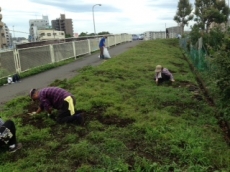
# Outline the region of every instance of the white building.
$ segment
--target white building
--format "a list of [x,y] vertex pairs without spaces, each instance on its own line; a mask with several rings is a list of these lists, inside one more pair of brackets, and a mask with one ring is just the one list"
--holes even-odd
[[54,40],[61,39],[65,39],[65,33],[64,31],[48,30],[39,30],[37,31],[38,39],[39,40]]
[[144,33],[144,40],[148,40],[159,39],[165,39],[166,37],[166,32],[160,31],[148,31]]
[[30,41],[32,42],[37,40],[38,39],[38,35],[36,35],[37,31],[40,30],[46,29],[50,28],[48,17],[49,16],[42,16],[42,19],[35,19],[29,20],[29,24],[30,28],[29,30],[30,36]]
[[5,35],[6,41],[7,46],[6,44],[7,48],[8,47],[12,46],[12,39],[11,34],[7,25],[4,23],[3,30]]

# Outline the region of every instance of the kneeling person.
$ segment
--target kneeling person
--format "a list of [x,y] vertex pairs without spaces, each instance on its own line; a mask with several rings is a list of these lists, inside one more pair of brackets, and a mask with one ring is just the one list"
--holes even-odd
[[65,90],[61,88],[55,87],[48,87],[40,90],[34,89],[33,88],[30,92],[30,96],[34,101],[39,99],[40,105],[36,112],[32,112],[32,115],[38,114],[44,110],[48,111],[48,116],[50,116],[52,112],[52,108],[58,110],[57,122],[60,123],[68,123],[75,122],[75,121],[79,124],[83,124],[84,120],[82,115],[80,114],[75,114],[76,111],[74,106],[75,104],[75,99],[70,93]]
[[13,152],[17,151],[17,150],[22,148],[22,144],[21,143],[17,143],[16,136],[16,128],[14,122],[10,120],[7,120],[5,123],[0,117],[0,142],[1,144],[5,144],[9,145],[9,152]]
[[160,65],[157,65],[155,71],[155,80],[157,84],[160,83],[164,82],[165,81],[169,81],[173,82],[175,81],[173,76],[171,72],[166,68],[164,68]]

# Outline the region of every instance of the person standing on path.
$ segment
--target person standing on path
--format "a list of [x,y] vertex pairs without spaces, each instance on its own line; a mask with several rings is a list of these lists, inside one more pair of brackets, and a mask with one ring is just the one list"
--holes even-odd
[[74,97],[70,93],[65,90],[61,88],[55,87],[48,87],[40,90],[34,89],[33,88],[30,92],[30,96],[32,100],[39,100],[40,104],[39,107],[36,112],[29,113],[31,114],[29,115],[34,115],[38,114],[44,110],[48,111],[48,116],[52,116],[52,109],[56,109],[58,110],[58,114],[56,120],[59,123],[71,123],[76,121],[78,125],[83,125],[84,121],[84,118],[82,114],[76,114],[75,106],[76,102]]
[[100,41],[99,43],[100,53],[100,58],[103,59],[104,59],[104,57],[103,52],[104,54],[105,41],[107,38],[107,36],[103,36]]

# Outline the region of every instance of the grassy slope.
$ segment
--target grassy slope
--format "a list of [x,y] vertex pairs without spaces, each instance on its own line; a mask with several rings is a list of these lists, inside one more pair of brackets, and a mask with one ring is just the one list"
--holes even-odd
[[[230,152],[222,136],[222,132],[219,128],[214,117],[214,109],[207,104],[205,100],[199,101],[194,96],[194,92],[189,91],[188,87],[196,88],[197,83],[187,64],[183,59],[176,40],[159,40],[146,42],[113,59],[109,60],[95,68],[87,67],[83,69],[81,74],[69,81],[57,81],[53,84],[70,90],[77,98],[77,108],[87,111],[87,127],[69,126],[58,126],[51,120],[42,115],[32,118],[24,114],[31,108],[29,98],[20,97],[8,103],[5,110],[1,115],[5,118],[13,118],[17,125],[18,138],[24,145],[23,149],[14,154],[10,154],[1,152],[0,157],[1,170],[10,172],[25,171],[31,172],[38,171],[44,172],[61,171],[142,171],[168,171],[169,167],[173,167],[177,171],[205,171],[224,170],[229,171]],[[161,64],[174,72],[176,82],[172,86],[166,85],[156,86],[153,79],[154,75],[154,69],[157,64]]]

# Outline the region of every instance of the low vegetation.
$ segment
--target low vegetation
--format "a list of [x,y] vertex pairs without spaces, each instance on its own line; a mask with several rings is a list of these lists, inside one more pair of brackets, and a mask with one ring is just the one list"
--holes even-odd
[[[146,172],[160,172],[173,171],[177,172],[188,171],[210,172],[217,171],[230,171],[230,153],[229,148],[224,139],[224,135],[215,116],[215,107],[211,106],[203,95],[198,83],[179,49],[177,40],[160,40],[145,42],[123,54],[109,60],[97,67],[86,67],[81,70],[81,74],[68,81],[55,80],[51,86],[58,86],[67,89],[77,97],[77,109],[86,115],[86,124],[83,128],[75,125],[58,125],[43,114],[31,118],[26,112],[36,109],[36,105],[32,104],[28,97],[19,97],[7,103],[1,115],[4,119],[13,119],[17,126],[18,140],[23,143],[23,149],[13,154],[5,153],[6,149],[1,148],[0,161],[0,167],[1,171],[18,172],[24,171],[29,172],[50,172],[57,171],[68,172],[72,171],[85,172],[95,171],[97,172],[108,171],[121,172],[125,171]],[[176,82],[172,84],[168,83],[158,86],[154,83],[154,70],[157,63],[165,66],[174,74]]]

